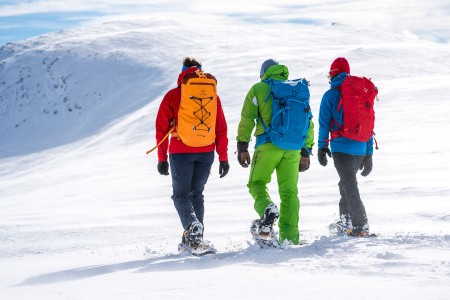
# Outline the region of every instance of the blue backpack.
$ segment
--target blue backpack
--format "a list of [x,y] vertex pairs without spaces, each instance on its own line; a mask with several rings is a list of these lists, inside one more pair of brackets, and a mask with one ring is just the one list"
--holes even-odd
[[299,79],[282,81],[269,79],[264,81],[270,86],[269,94],[264,101],[267,102],[272,95],[272,119],[269,125],[265,124],[261,116],[259,117],[265,130],[266,141],[271,142],[278,147],[287,150],[299,150],[304,147],[312,116],[309,101],[310,99],[309,84],[307,80],[301,78]]

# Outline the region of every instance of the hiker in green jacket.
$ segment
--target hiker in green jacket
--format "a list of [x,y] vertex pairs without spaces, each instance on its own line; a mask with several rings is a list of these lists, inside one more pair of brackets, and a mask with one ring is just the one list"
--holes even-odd
[[[273,223],[279,218],[279,243],[287,242],[295,245],[299,245],[299,232],[298,228],[299,214],[298,181],[299,173],[308,170],[310,163],[309,158],[314,142],[314,124],[309,117],[309,127],[303,148],[299,150],[284,150],[274,145],[267,137],[264,126],[261,122],[260,116],[267,126],[272,122],[272,96],[265,100],[270,92],[270,85],[263,81],[267,79],[278,80],[287,80],[289,73],[288,68],[272,59],[268,59],[262,65],[260,75],[261,81],[253,85],[247,94],[242,109],[237,138],[238,160],[242,167],[246,168],[251,164],[249,179],[247,186],[254,201],[254,207],[260,218],[252,223],[251,231],[253,235],[273,235]],[[271,180],[271,175],[276,170],[280,201],[280,210],[272,200],[268,192],[267,185]],[[256,123],[255,133],[256,139],[255,151],[251,160],[248,150],[249,142]]]

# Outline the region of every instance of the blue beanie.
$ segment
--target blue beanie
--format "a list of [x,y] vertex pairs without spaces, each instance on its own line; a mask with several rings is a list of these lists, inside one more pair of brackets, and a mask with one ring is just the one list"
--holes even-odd
[[278,65],[279,63],[279,62],[273,59],[269,59],[265,61],[264,61],[262,65],[261,64],[260,77],[262,77],[264,75],[268,68],[274,65]]
[[183,65],[182,68],[181,72],[182,70],[182,72],[189,68],[194,67],[196,67],[200,69],[201,71],[202,67],[201,65],[199,66],[195,66],[195,65],[188,67]]

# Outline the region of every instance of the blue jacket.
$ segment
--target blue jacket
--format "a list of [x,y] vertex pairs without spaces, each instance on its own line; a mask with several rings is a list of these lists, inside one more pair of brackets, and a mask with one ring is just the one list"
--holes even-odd
[[[341,95],[340,90],[337,89],[348,75],[347,73],[343,72],[332,79],[329,90],[324,94],[321,102],[319,116],[319,126],[318,147],[323,148],[328,145],[330,130],[336,130],[339,128],[334,124],[332,129],[330,127],[331,121],[334,120],[339,124],[343,124],[343,109],[337,110],[338,105],[340,101]],[[330,141],[330,148],[331,152],[339,152],[354,155],[373,155],[373,135],[368,142],[361,142],[342,137],[336,138]]]

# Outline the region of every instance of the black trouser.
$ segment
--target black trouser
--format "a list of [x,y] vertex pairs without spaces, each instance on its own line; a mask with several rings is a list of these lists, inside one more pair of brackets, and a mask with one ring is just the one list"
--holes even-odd
[[348,215],[352,222],[353,227],[361,227],[368,224],[368,221],[364,205],[360,197],[356,175],[360,164],[365,156],[357,156],[344,153],[334,152],[333,157],[334,164],[340,178],[339,187],[341,198],[339,204],[339,210],[340,216],[344,215]]
[[170,154],[169,156],[172,179],[173,194],[172,197],[176,209],[183,227],[186,231],[192,222],[198,221],[203,224],[204,212],[204,198],[203,194],[204,188],[210,174],[211,167],[214,160],[214,152],[208,152],[204,153],[192,153]]

